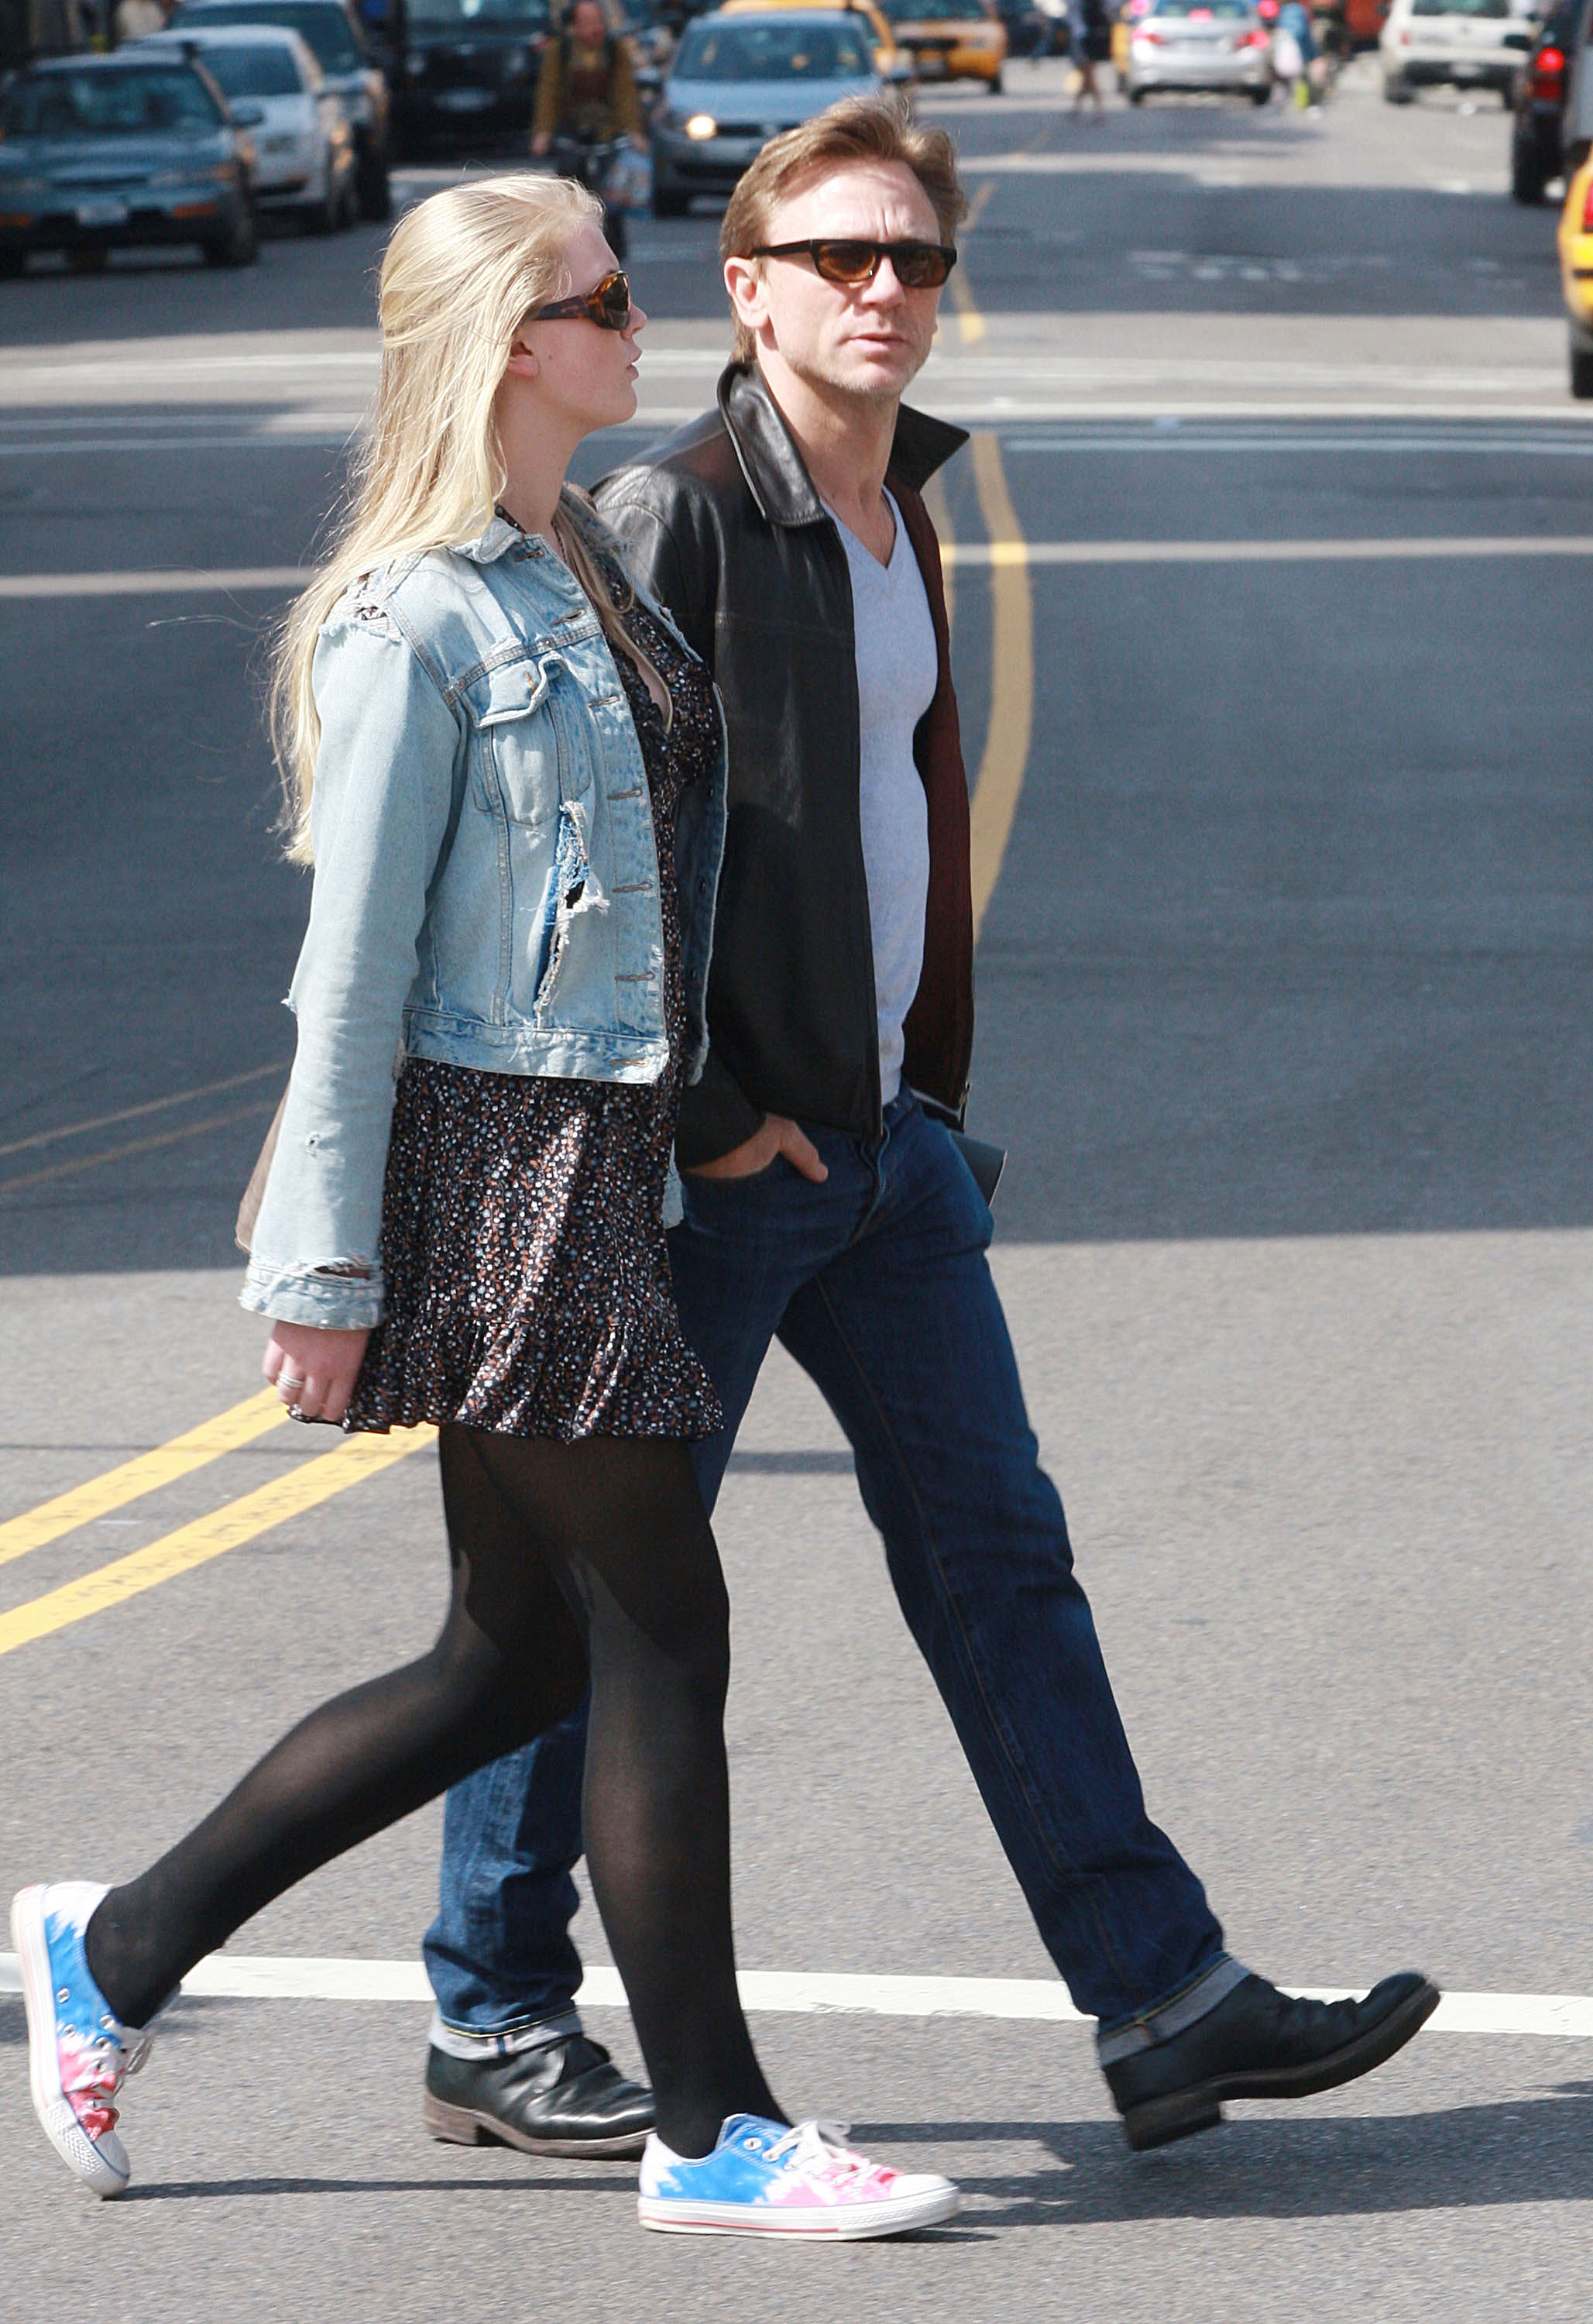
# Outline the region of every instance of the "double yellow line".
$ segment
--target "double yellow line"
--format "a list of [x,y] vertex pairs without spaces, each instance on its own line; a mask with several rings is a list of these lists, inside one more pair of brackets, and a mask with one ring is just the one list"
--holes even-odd
[[[385,1436],[360,1434],[143,1547],[0,1616],[0,1655],[125,1600],[225,1554],[402,1460],[435,1438],[435,1430],[428,1427]],[[287,1416],[274,1391],[266,1390],[194,1429],[1,1525],[0,1564],[5,1564],[255,1441],[283,1423]]]

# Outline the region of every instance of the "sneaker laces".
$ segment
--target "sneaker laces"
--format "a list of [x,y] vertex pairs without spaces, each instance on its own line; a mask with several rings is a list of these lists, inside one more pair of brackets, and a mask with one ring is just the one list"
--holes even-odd
[[147,2034],[129,2043],[121,2034],[102,2031],[93,2038],[93,2063],[66,2092],[78,2120],[93,2138],[102,2137],[115,2127],[120,2112],[114,2102],[123,2081],[141,2070],[150,2052],[153,2037]]
[[768,2159],[793,2169],[806,2171],[837,2186],[861,2181],[875,2174],[879,2167],[844,2144],[850,2132],[849,2124],[814,2118],[790,2127],[767,2150]]

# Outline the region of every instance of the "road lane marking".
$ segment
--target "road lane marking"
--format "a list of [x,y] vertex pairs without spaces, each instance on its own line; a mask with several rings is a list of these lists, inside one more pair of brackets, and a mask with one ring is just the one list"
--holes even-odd
[[[1038,565],[1325,561],[1593,556],[1593,535],[1433,536],[1260,540],[1107,541],[1028,541],[1017,530],[1004,475],[991,468],[999,455],[995,436],[987,433],[974,438],[974,469],[987,522],[1008,528],[988,542],[955,542],[942,531],[943,562],[949,570],[957,567],[1027,567]],[[190,575],[123,573],[0,576],[0,596],[81,597],[190,591],[244,592],[299,586],[308,576],[297,568],[240,568]],[[24,1145],[77,1133],[64,1130],[0,1148],[0,1156],[19,1150]],[[125,1119],[151,1106],[104,1120]],[[182,1102],[177,1098],[156,1102],[161,1107]]]
[[1033,600],[1024,539],[1008,489],[999,440],[992,433],[975,435],[971,448],[978,496],[989,540],[983,544],[953,545],[952,564],[984,564],[991,573],[992,629],[989,722],[984,752],[971,803],[971,862],[974,936],[976,941],[1000,871],[1022,788],[1030,747],[1033,718]]
[[262,1114],[272,1104],[272,1099],[262,1098],[174,1130],[121,1143],[89,1156],[53,1163],[37,1170],[0,1180],[0,1196],[95,1169],[115,1161],[161,1149],[209,1131]]
[[[952,551],[952,560],[958,565],[1027,569],[1036,566],[1387,561],[1593,556],[1593,536],[1532,536],[1369,538],[1311,540],[1026,541],[1021,538],[993,538],[986,543],[958,543]],[[990,438],[975,438],[976,461],[981,442],[996,443]]]
[[[954,270],[950,278],[952,303],[957,313],[960,340],[964,346],[977,344],[985,338],[987,330],[985,319],[979,309],[970,282],[960,267]],[[962,229],[964,239],[975,230],[995,190],[994,180],[978,189],[970,203]]]
[[155,1100],[51,1130],[35,1132],[0,1146],[0,1158],[124,1122],[249,1084],[270,1076],[287,1077],[290,1068],[287,1062],[264,1065]]
[[[956,2016],[1033,2023],[1093,2023],[1073,2006],[1062,1984],[1052,1980],[924,1976],[884,1976],[744,1970],[738,1978],[742,2003],[750,2011],[787,2014],[849,2013],[906,2017]],[[385,1960],[330,1957],[238,1957],[228,1951],[207,1956],[182,1982],[185,1996],[211,1998],[430,2003],[433,1995],[419,1960]],[[1593,1998],[1584,1996],[1447,1992],[1423,2030],[1426,2034],[1525,2035],[1558,2039],[1593,2039]],[[610,1967],[588,1967],[576,2001],[588,2007],[624,2006],[626,1998],[617,1972]],[[0,1952],[0,1993],[21,1993],[17,1955]],[[1355,1988],[1289,1986],[1285,1989],[1323,2001],[1352,1997]]]
[[15,1517],[0,1523],[0,1566],[186,1476],[220,1457],[254,1441],[286,1421],[287,1411],[274,1389],[267,1389],[192,1429]]
[[0,1616],[0,1656],[163,1583],[237,1547],[402,1460],[435,1440],[436,1429],[428,1426],[387,1436],[364,1434],[349,1436],[336,1448],[143,1548]]
[[0,576],[0,600],[41,600],[106,596],[298,589],[308,576],[297,567],[259,567],[226,569],[124,571]]

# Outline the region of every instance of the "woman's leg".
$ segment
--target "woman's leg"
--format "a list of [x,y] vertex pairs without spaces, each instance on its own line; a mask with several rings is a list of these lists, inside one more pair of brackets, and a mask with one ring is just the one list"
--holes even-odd
[[661,2137],[680,2154],[706,2153],[730,2112],[778,2113],[757,2065],[736,1995],[729,1918],[728,1802],[723,1735],[729,1622],[716,1553],[684,1446],[668,1440],[586,1439],[571,1446],[447,1427],[440,1443],[454,1583],[448,1618],[429,1655],[325,1704],[277,1745],[208,1817],[145,1874],[105,1896],[86,1932],[88,1968],[118,2018],[142,2026],[195,1962],[295,1882],[568,1713],[586,1689],[590,1642],[593,1706],[585,1812],[594,1883],[656,2087]]
[[741,2112],[783,2119],[756,2059],[737,1995],[731,1918],[729,1799],[723,1724],[729,1667],[728,1605],[715,1545],[684,1444],[668,1440],[595,1438],[567,1447],[459,1430],[444,1432],[444,1478],[452,1524],[465,1521],[478,1495],[492,1491],[525,1517],[580,1614],[591,1659],[591,1712],[582,1816],[592,1882],[656,2093],[659,2138],[678,2155],[708,2153],[726,2116]]

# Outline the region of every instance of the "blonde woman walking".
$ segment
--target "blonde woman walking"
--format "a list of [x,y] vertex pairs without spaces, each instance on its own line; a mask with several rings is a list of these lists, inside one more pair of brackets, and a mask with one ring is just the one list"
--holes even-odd
[[686,2231],[874,2236],[947,2217],[957,2199],[949,2181],[874,2167],[819,2123],[788,2126],[760,2072],[737,1999],[729,1904],[726,1593],[686,1446],[721,1424],[713,1387],[679,1333],[662,1223],[678,1092],[702,1066],[706,968],[725,809],[725,745],[712,685],[658,608],[628,585],[610,536],[564,474],[581,438],[633,415],[640,315],[599,230],[597,201],[569,181],[513,176],[447,189],[418,208],[394,232],[382,275],[382,371],[373,433],[342,541],[288,622],[276,696],[296,860],[316,864],[309,927],[293,984],[299,1049],[243,1298],[272,1322],[263,1370],[298,1416],[368,1431],[436,1423],[453,1583],[447,1620],[430,1652],[313,1711],[161,1861],[121,1887],[71,1882],[24,1889],[13,1908],[29,2017],[34,2108],[59,2153],[97,2194],[118,2194],[130,2175],[115,2103],[157,2013],[194,1964],[293,1883],[592,1700],[584,1812],[594,1887],[656,2091],[658,2127],[641,2158],[643,2224]]

